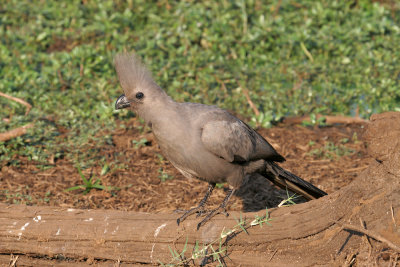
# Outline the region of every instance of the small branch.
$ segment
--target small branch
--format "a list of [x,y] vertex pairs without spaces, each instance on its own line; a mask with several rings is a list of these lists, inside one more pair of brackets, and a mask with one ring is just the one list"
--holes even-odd
[[341,265],[344,267],[349,267],[354,265],[352,265],[356,259],[356,257],[357,253],[352,253],[350,257],[346,257],[346,259],[344,263]]
[[391,208],[391,214],[393,223],[396,228],[397,226],[394,216],[394,210],[392,205]]
[[345,229],[361,233],[370,237],[385,244],[392,249],[398,252],[400,252],[400,247],[390,241],[378,234],[370,230],[360,228],[360,227],[355,226],[348,224],[342,224],[339,222],[335,222],[343,228],[341,229]]
[[[316,117],[317,120],[321,118],[325,118],[325,123],[330,124],[337,124],[335,123],[344,124],[348,124],[365,123],[369,123],[369,121],[361,118],[359,117],[336,116],[331,116],[327,115],[317,114]],[[304,116],[300,117],[293,117],[285,118],[282,123],[289,124],[300,124],[304,121],[311,121],[310,116]]]
[[253,110],[256,116],[259,116],[260,112],[259,111],[255,105],[252,101],[250,97],[247,89],[243,89],[244,93],[248,103]]
[[282,2],[282,0],[279,0],[275,7],[274,8],[273,18],[277,18],[276,17],[280,9]]
[[310,60],[312,62],[314,62],[313,56],[312,55],[308,50],[302,41],[301,43],[300,41],[300,45],[303,51]]
[[11,254],[9,267],[13,267],[17,266],[16,263],[19,257],[19,255],[13,256],[15,255]]
[[1,142],[9,140],[22,135],[26,134],[27,130],[28,129],[33,127],[34,125],[35,124],[32,123],[19,127],[3,133],[0,133],[0,140]]
[[249,93],[247,89],[241,85],[241,84],[237,79],[237,82],[240,87],[243,91],[248,103],[253,110],[253,111],[257,117],[260,113],[258,109],[254,103],[252,101],[249,95]]
[[21,104],[25,106],[26,106],[27,109],[26,110],[25,115],[27,115],[32,107],[30,104],[23,100],[19,98],[8,95],[4,93],[0,92],[0,96],[2,96],[8,99],[12,100]]
[[[368,235],[364,235],[365,238],[369,246],[369,255],[371,255],[372,251],[372,245],[370,239]],[[362,228],[362,229],[367,230],[365,225],[364,222],[360,216],[359,221],[360,219],[360,224]]]
[[213,75],[217,82],[221,84],[221,89],[225,91],[226,93],[228,91],[226,87],[224,82],[221,80],[215,75]]
[[62,74],[60,70],[57,70],[57,74],[59,78],[59,80],[62,86],[61,89],[61,91],[64,91],[67,87],[67,85],[62,76]]
[[275,255],[277,253],[278,249],[275,249],[275,250],[269,259],[268,262],[270,262]]
[[310,52],[310,50],[309,52],[307,48],[302,41],[301,43],[300,41],[300,45],[301,49],[303,49],[304,54],[306,54],[306,56],[311,60],[309,61],[314,62],[314,59]]

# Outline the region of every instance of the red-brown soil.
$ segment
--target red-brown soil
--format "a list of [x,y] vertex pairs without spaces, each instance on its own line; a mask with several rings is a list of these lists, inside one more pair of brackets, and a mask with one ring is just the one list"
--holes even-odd
[[[197,204],[207,189],[207,183],[196,180],[189,180],[181,175],[162,155],[150,132],[138,130],[139,122],[133,118],[126,128],[119,127],[112,133],[114,145],[108,145],[100,152],[107,157],[108,162],[120,162],[120,167],[112,170],[103,176],[99,176],[103,165],[81,171],[87,179],[92,175],[101,179],[103,185],[117,187],[121,190],[93,190],[84,196],[81,190],[63,192],[67,188],[82,184],[82,180],[76,167],[66,160],[56,161],[53,168],[41,171],[28,161],[18,167],[5,166],[1,169],[0,178],[0,202],[34,205],[45,205],[80,208],[100,208],[149,212],[172,211],[179,209],[187,209]],[[356,124],[311,128],[299,126],[282,126],[269,129],[259,129],[259,131],[287,160],[282,166],[314,184],[329,194],[348,184],[365,168],[370,160],[365,151],[366,146],[362,139],[363,125]],[[231,201],[230,210],[240,210],[253,211],[273,207],[280,203],[283,198],[287,198],[287,193],[283,190],[272,190],[269,181],[256,177],[243,187]],[[221,202],[225,195],[225,188],[214,190],[209,205],[214,206]],[[138,141],[144,138],[149,141],[143,146],[136,147],[131,141]],[[161,170],[174,179],[160,180]],[[339,155],[344,150],[348,155]]]
[[[372,214],[369,205],[381,205],[394,197],[379,192],[388,192],[386,187],[376,184],[377,192],[372,187],[362,195],[357,189],[371,177],[375,176],[384,181],[382,161],[395,171],[391,160],[386,161],[385,152],[391,150],[387,140],[377,139],[369,133],[369,145],[376,152],[370,152],[364,137],[364,124],[318,127],[308,127],[283,125],[269,129],[258,130],[287,160],[282,166],[316,185],[332,196],[324,199],[324,205],[317,201],[295,207],[288,213],[281,209],[273,210],[277,223],[281,219],[280,227],[285,226],[284,217],[294,215],[286,220],[288,225],[284,235],[289,237],[277,238],[276,243],[278,254],[272,253],[274,263],[290,264],[287,260],[297,257],[289,247],[297,242],[292,236],[297,236],[305,242],[299,251],[305,251],[306,243],[312,247],[321,242],[321,257],[329,255],[342,245],[338,254],[332,256],[336,262],[345,262],[346,266],[353,266],[355,261],[360,266],[376,265],[397,266],[400,256],[381,243],[366,238],[363,246],[354,238],[349,238],[356,233],[352,231],[346,240],[346,231],[338,229],[326,229],[339,220],[353,221],[353,215],[363,212],[361,221],[370,221],[372,226],[387,225],[386,217],[382,217],[383,211],[377,206]],[[186,179],[179,173],[163,158],[150,132],[143,130],[137,120],[131,119],[127,128],[119,127],[112,133],[113,144],[105,147],[101,152],[107,157],[109,162],[119,162],[124,167],[116,168],[100,177],[102,165],[83,171],[87,178],[92,173],[101,179],[103,185],[119,187],[119,190],[93,190],[84,196],[81,191],[64,192],[64,189],[81,184],[81,178],[76,168],[66,160],[56,161],[54,167],[45,171],[40,171],[33,165],[28,162],[19,167],[6,166],[2,168],[0,175],[1,189],[0,201],[7,203],[17,202],[21,204],[44,205],[67,208],[113,209],[125,211],[141,211],[155,213],[170,213],[178,209],[187,209],[196,205],[207,189],[207,184],[200,181]],[[287,196],[287,192],[275,188],[263,179],[257,178],[249,180],[230,202],[229,210],[243,211],[251,211],[275,207]],[[214,190],[208,206],[213,208],[221,202],[225,195],[223,188]],[[389,131],[390,123],[381,124],[376,135]],[[303,224],[292,221],[298,212],[303,213]],[[162,182],[160,178],[161,170],[174,178]],[[314,220],[317,212],[321,213],[321,220],[317,220],[314,231],[310,219]],[[137,147],[132,141],[147,139],[146,145]],[[375,144],[385,145],[386,150],[379,154]],[[355,207],[350,215],[346,213],[346,205]],[[324,210],[324,206],[336,209],[337,214]],[[238,245],[248,239],[244,236],[237,239]],[[364,171],[370,165],[376,166],[377,172],[370,168]],[[389,219],[396,221],[397,213]],[[349,185],[357,177],[356,185]],[[285,254],[285,247],[292,253]],[[395,209],[399,206],[391,200]],[[345,248],[346,253],[339,254]],[[385,228],[383,232],[391,232]],[[363,172],[363,177],[358,175]]]

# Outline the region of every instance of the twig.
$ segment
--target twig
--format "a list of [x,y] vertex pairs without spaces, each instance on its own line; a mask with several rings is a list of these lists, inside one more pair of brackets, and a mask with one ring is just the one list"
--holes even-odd
[[117,261],[117,262],[114,263],[114,267],[120,267],[121,265],[121,261],[119,257]]
[[11,255],[9,267],[15,267],[16,265],[16,263],[19,257],[19,255],[15,256],[12,254]]
[[59,78],[59,80],[62,86],[61,89],[61,91],[64,91],[67,87],[67,85],[62,76],[62,74],[60,70],[57,70],[57,74]]
[[80,76],[83,77],[84,75],[84,67],[82,63],[80,63]]
[[303,51],[310,60],[312,62],[314,62],[313,56],[312,55],[308,50],[302,41],[301,43],[300,41],[300,45]]
[[27,115],[32,107],[30,104],[23,100],[19,98],[8,95],[4,93],[0,92],[0,96],[2,96],[8,99],[12,100],[21,104],[25,106],[26,106],[26,110],[25,115]]
[[33,123],[29,123],[29,124],[11,130],[3,133],[0,133],[0,140],[1,142],[6,141],[19,136],[26,134],[27,130],[28,129],[33,127],[34,125]]
[[226,93],[228,91],[226,87],[224,82],[221,80],[215,75],[213,75],[217,82],[221,84],[221,89],[223,89]]
[[385,244],[392,249],[398,252],[400,252],[400,247],[390,241],[378,234],[370,230],[359,228],[359,227],[348,224],[343,224],[339,222],[335,222],[339,225],[344,229],[350,230],[361,233],[370,237]]
[[352,168],[344,170],[344,172],[348,172],[346,173],[353,172],[358,172],[363,170],[369,167],[367,166],[364,166],[360,167]]
[[394,216],[394,210],[392,205],[391,208],[391,214],[393,222],[395,227],[397,227],[397,226]]
[[241,85],[241,84],[237,79],[237,82],[240,87],[243,91],[248,103],[253,110],[256,116],[259,116],[260,113],[256,106],[252,101],[249,95],[249,93],[247,89]]
[[342,266],[345,267],[347,267],[352,266],[352,265],[354,262],[356,258],[356,254],[355,253],[351,253],[353,254],[349,254],[352,256],[346,258],[346,259]]
[[275,249],[275,250],[269,259],[268,262],[270,262],[275,255],[277,253],[278,249]]
[[[369,257],[371,256],[372,250],[372,245],[370,239],[367,235],[364,235],[364,236],[366,240],[369,245]],[[364,222],[361,218],[360,216],[359,220],[360,220],[361,227],[366,230],[366,227]]]
[[280,9],[282,2],[282,0],[279,0],[275,7],[274,8],[273,18],[275,18],[277,15]]

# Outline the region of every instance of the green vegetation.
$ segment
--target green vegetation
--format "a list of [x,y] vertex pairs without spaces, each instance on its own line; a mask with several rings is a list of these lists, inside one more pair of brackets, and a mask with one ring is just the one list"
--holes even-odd
[[[332,159],[337,159],[343,156],[345,156],[350,155],[356,152],[353,149],[349,148],[342,144],[349,142],[347,138],[345,138],[341,140],[341,144],[336,144],[332,142],[329,141],[325,143],[324,147],[312,149],[308,154],[312,156],[316,156],[317,158]],[[312,142],[310,144],[312,147]]]
[[141,138],[143,139],[138,140],[140,141],[134,140],[132,142],[135,146],[136,150],[137,149],[143,146],[146,146],[146,143],[148,143],[148,140],[145,138]]
[[86,178],[79,167],[77,167],[80,176],[84,184],[80,185],[71,187],[65,190],[66,191],[83,190],[83,194],[85,195],[91,191],[92,189],[105,190],[119,190],[118,188],[110,186],[105,186],[101,184],[101,180],[99,179],[95,179],[95,176],[91,174],[91,177],[88,179]]
[[172,179],[175,177],[172,175],[171,175],[164,171],[164,170],[161,166],[158,170],[159,174],[159,176],[158,176],[162,182],[166,182],[164,181]]
[[38,198],[34,196],[32,196],[30,190],[32,189],[27,185],[23,186],[21,186],[17,189],[13,191],[9,191],[8,189],[0,189],[0,195],[1,199],[8,203],[19,204],[33,205],[39,203],[49,203],[51,199],[52,195],[51,191],[48,191],[45,193],[43,198]]
[[29,189],[29,186],[26,185],[25,188],[21,188],[21,187],[16,190],[17,191],[12,193],[8,191],[10,190],[0,190],[0,195],[3,195],[6,201],[12,200],[12,203],[15,204],[30,204],[32,200],[32,196],[28,194],[24,194],[26,193],[24,191]]
[[205,262],[209,260],[217,263],[217,266],[226,266],[224,258],[228,257],[227,250],[229,243],[228,241],[235,236],[242,232],[248,234],[247,229],[258,225],[262,228],[263,224],[270,225],[271,220],[269,213],[267,208],[264,216],[255,215],[255,219],[250,222],[240,214],[240,219],[235,218],[237,224],[229,230],[225,231],[225,227],[222,231],[219,237],[207,244],[203,244],[200,247],[200,243],[197,240],[189,257],[186,256],[188,239],[187,239],[181,252],[179,253],[176,249],[172,249],[169,245],[169,249],[172,257],[171,263],[166,264],[159,262],[161,266],[189,266],[190,263],[194,264],[196,260],[201,260]]
[[[123,51],[136,51],[144,60],[154,74],[156,81],[178,101],[190,101],[215,104],[246,116],[255,125],[269,126],[271,122],[285,116],[317,113],[354,115],[357,109],[364,119],[373,113],[399,109],[400,95],[398,62],[400,62],[400,4],[387,5],[365,0],[355,1],[324,0],[284,1],[161,1],[26,1],[8,0],[0,5],[0,91],[25,100],[34,106],[25,117],[25,107],[0,96],[0,118],[10,118],[10,122],[0,120],[0,133],[33,122],[35,126],[25,135],[0,144],[0,166],[20,164],[22,158],[30,160],[43,168],[49,168],[55,160],[64,158],[85,168],[97,164],[104,165],[107,159],[99,153],[101,147],[112,144],[111,134],[117,120],[126,120],[134,115],[128,111],[114,111],[114,101],[121,92],[112,64],[113,55]],[[247,93],[260,114],[255,115],[246,98]]]
[[289,191],[286,190],[287,198],[282,200],[278,206],[278,207],[287,206],[295,205],[296,204],[295,200],[300,197],[302,196],[300,196],[295,194],[291,195],[290,195]]

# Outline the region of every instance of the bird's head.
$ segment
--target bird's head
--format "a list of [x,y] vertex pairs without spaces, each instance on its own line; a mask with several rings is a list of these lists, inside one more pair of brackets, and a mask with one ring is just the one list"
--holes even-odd
[[152,105],[161,98],[168,97],[164,91],[156,84],[152,78],[150,73],[143,64],[139,58],[139,57],[133,54],[120,54],[115,57],[115,66],[121,86],[124,92],[116,101],[115,106],[116,109],[132,108],[132,109],[137,110],[143,107],[147,107],[151,108]]

